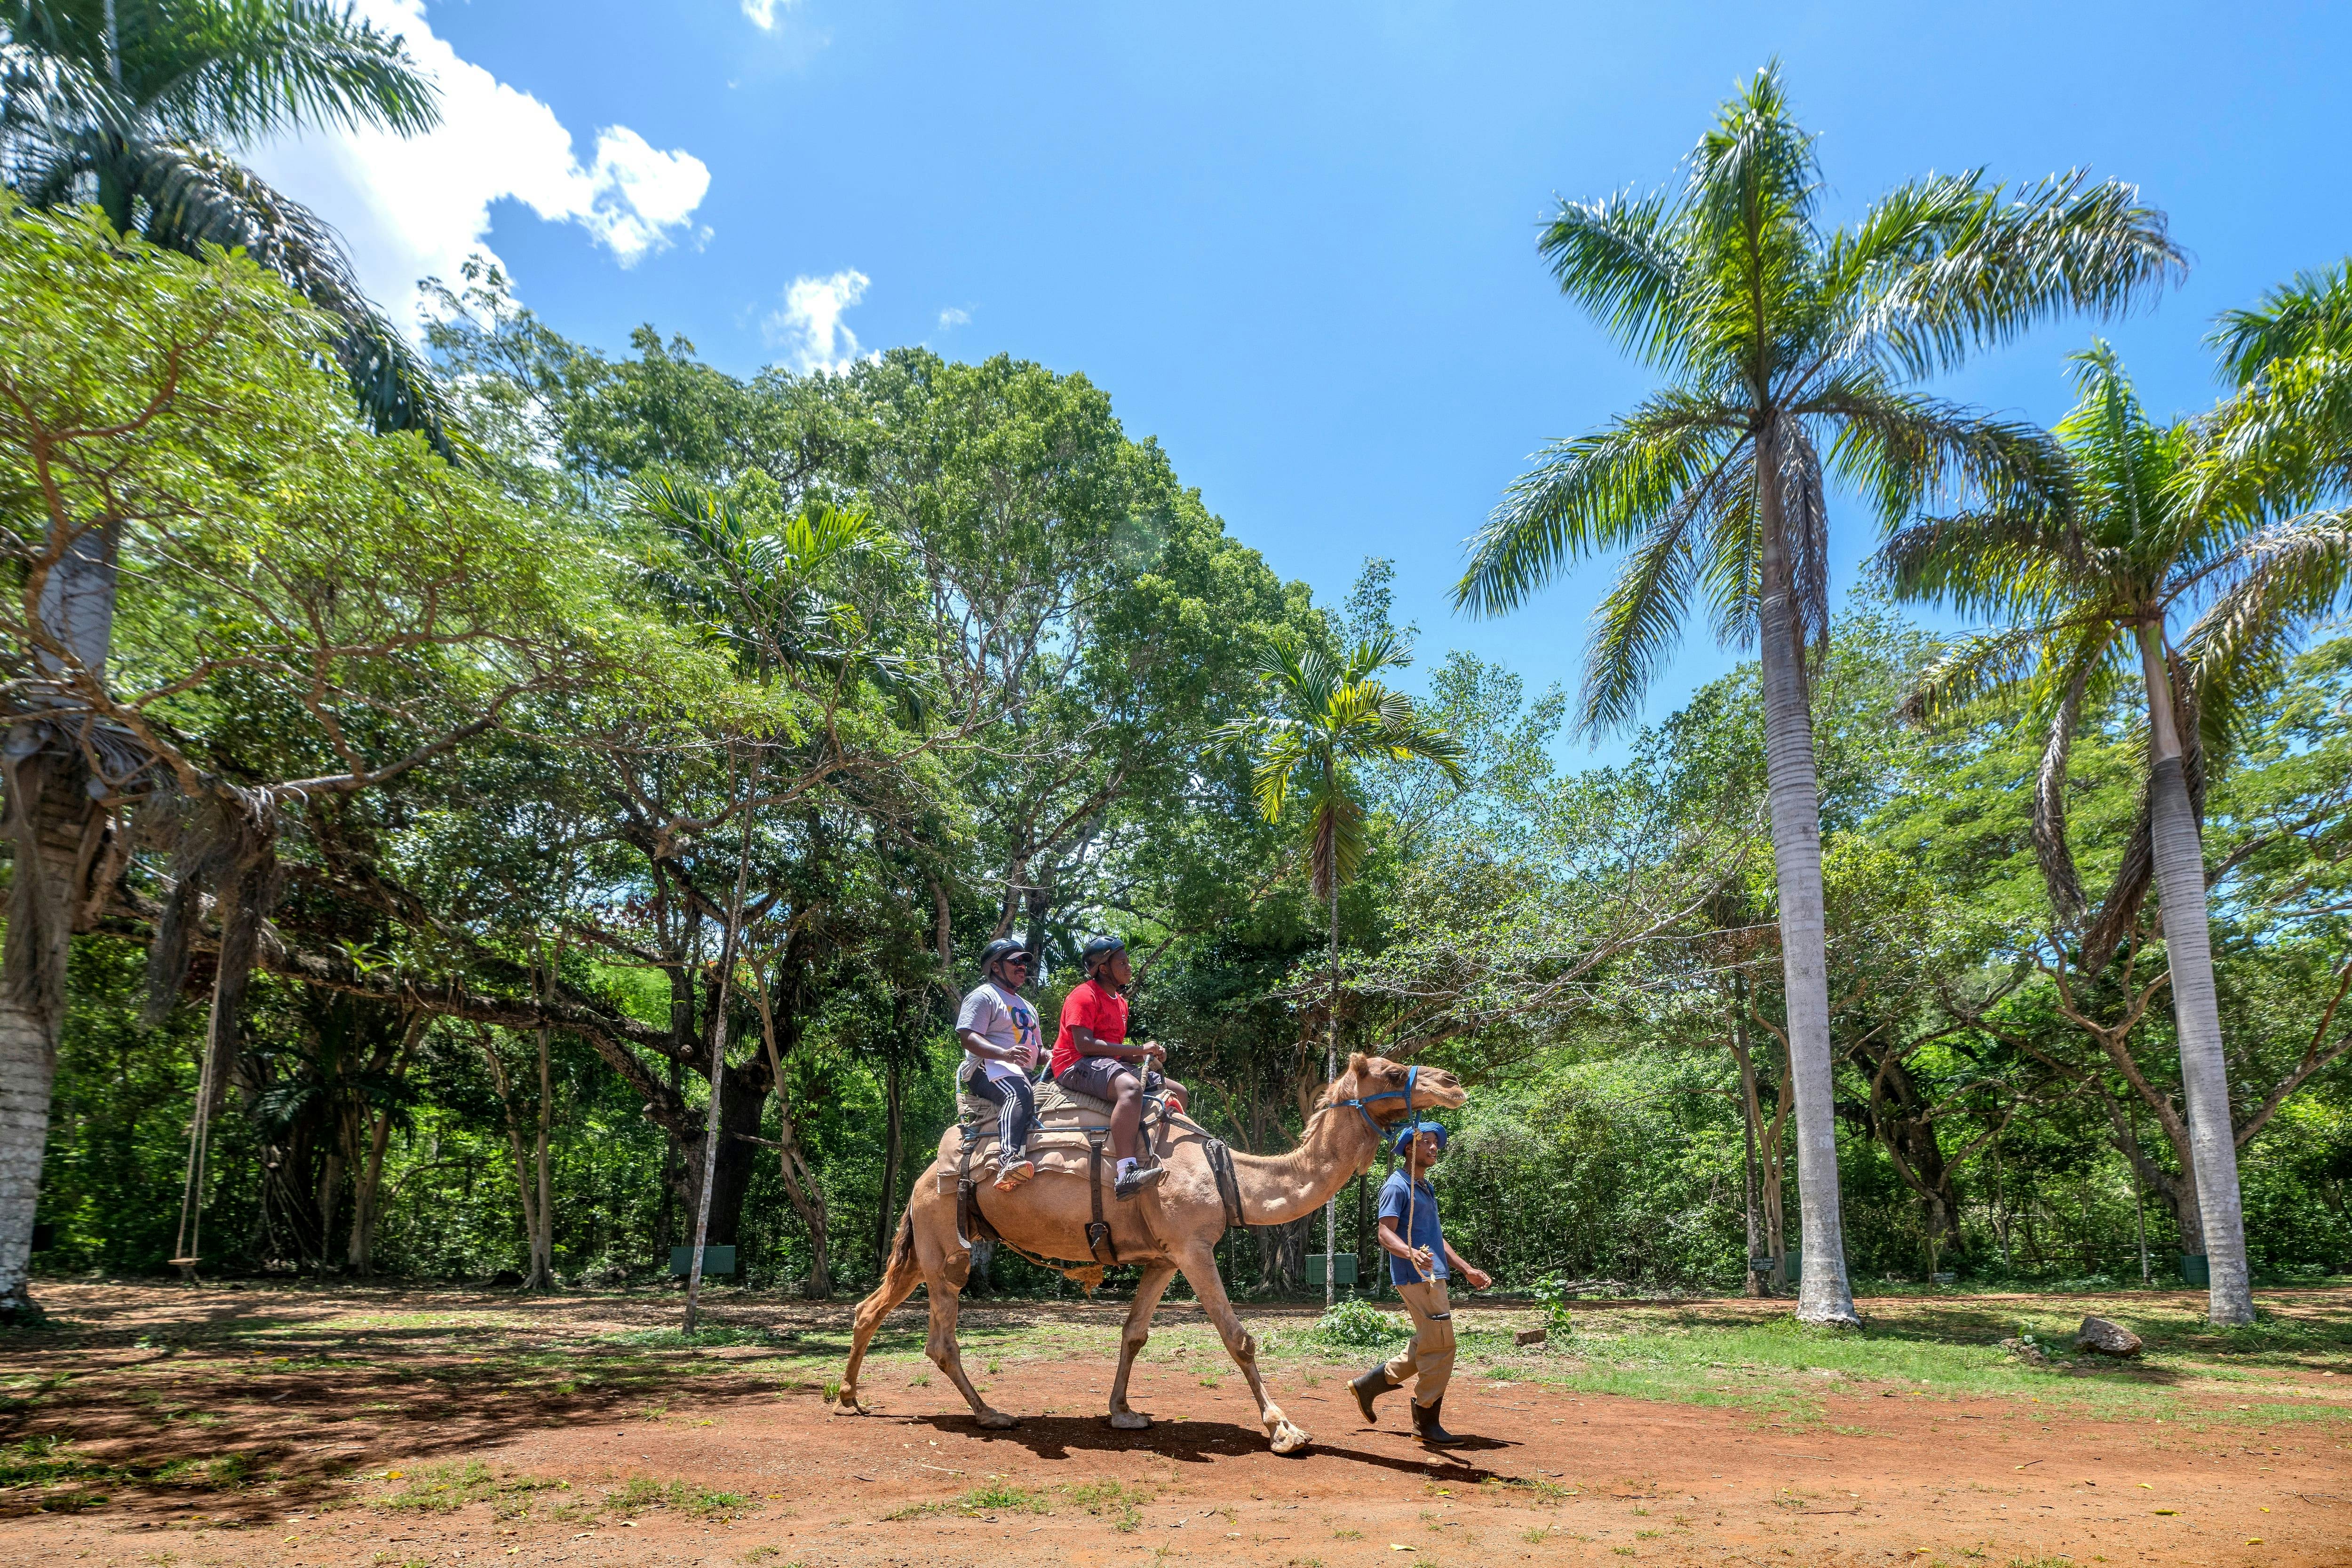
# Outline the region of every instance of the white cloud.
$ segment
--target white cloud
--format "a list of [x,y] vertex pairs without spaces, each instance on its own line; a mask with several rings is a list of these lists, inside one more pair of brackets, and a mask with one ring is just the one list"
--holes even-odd
[[627,267],[691,229],[691,216],[709,187],[709,168],[688,152],[660,152],[627,126],[606,126],[596,136],[593,162],[583,169],[569,131],[547,105],[461,57],[426,25],[425,0],[360,0],[355,8],[364,19],[404,37],[411,56],[438,80],[442,122],[426,135],[405,139],[373,131],[317,132],[254,149],[251,161],[261,174],[337,225],[351,246],[363,287],[396,315],[414,308],[413,286],[424,275],[454,278],[466,256],[487,248],[492,204],[509,197],[524,203],[543,220],[576,222]]
[[938,324],[943,329],[950,329],[968,324],[971,319],[968,311],[959,308],[947,308],[939,312]]
[[777,11],[790,9],[797,0],[741,0],[742,14],[762,30],[773,30]]
[[845,310],[859,302],[871,279],[856,269],[845,269],[825,277],[797,277],[785,291],[783,306],[768,317],[762,326],[769,341],[789,352],[794,369],[804,374],[820,369],[840,373],[859,357],[857,339],[842,319]]

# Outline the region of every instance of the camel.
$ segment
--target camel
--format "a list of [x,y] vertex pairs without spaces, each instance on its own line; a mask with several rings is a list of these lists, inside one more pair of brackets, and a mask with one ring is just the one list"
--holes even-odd
[[[1208,1134],[1180,1117],[1163,1134],[1164,1179],[1129,1202],[1104,1202],[1118,1259],[1143,1270],[1126,1319],[1109,1403],[1109,1426],[1125,1431],[1147,1428],[1152,1418],[1130,1406],[1127,1396],[1131,1370],[1163,1291],[1180,1269],[1247,1383],[1274,1453],[1297,1454],[1311,1439],[1269,1396],[1255,1361],[1255,1343],[1233,1308],[1217,1270],[1213,1249],[1227,1228],[1225,1210],[1208,1156]],[[1244,1221],[1253,1226],[1283,1224],[1310,1215],[1376,1160],[1382,1138],[1374,1127],[1401,1122],[1412,1112],[1458,1107],[1468,1096],[1454,1074],[1356,1053],[1340,1077],[1327,1086],[1297,1148],[1280,1156],[1231,1155]],[[960,1291],[969,1277],[971,1256],[958,1230],[956,1180],[963,1145],[960,1128],[950,1127],[929,1170],[919,1181],[898,1229],[884,1280],[856,1310],[853,1344],[838,1389],[836,1414],[865,1414],[856,1384],[869,1343],[886,1317],[923,1284],[930,1304],[927,1354],[962,1394],[982,1428],[1010,1428],[1017,1418],[986,1404],[961,1364],[956,1332]],[[1083,1264],[1089,1255],[1084,1235],[1093,1210],[1082,1162],[1074,1176],[1049,1167],[1008,1194],[979,1181],[979,1211],[1008,1244],[1038,1257]],[[1039,1136],[1049,1144],[1083,1145],[1078,1134],[1059,1123]]]

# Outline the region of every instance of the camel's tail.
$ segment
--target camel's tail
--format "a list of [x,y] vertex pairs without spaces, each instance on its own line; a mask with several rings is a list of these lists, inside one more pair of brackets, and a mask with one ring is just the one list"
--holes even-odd
[[915,1258],[912,1207],[910,1203],[904,1211],[897,1232],[886,1274],[886,1285],[888,1277],[915,1267]]

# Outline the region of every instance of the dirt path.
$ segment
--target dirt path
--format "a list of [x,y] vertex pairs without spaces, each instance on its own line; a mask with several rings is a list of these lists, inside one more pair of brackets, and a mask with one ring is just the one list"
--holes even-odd
[[[706,1374],[586,1391],[566,1386],[560,1346],[531,1386],[450,1384],[471,1358],[436,1356],[435,1379],[380,1355],[312,1366],[240,1350],[243,1365],[169,1358],[152,1328],[131,1343],[9,1353],[0,1364],[75,1363],[51,1417],[81,1451],[128,1458],[236,1440],[288,1479],[266,1489],[195,1491],[126,1484],[77,1511],[0,1518],[0,1563],[755,1563],[845,1565],[950,1563],[1159,1563],[1173,1557],[1265,1565],[1558,1562],[2029,1563],[2342,1564],[2352,1558],[2352,1458],[2336,1424],[2289,1423],[2265,1430],[2048,1414],[2014,1401],[1879,1392],[1824,1396],[1821,1419],[1792,1431],[1746,1411],[1575,1393],[1539,1384],[1458,1376],[1446,1417],[1478,1443],[1439,1458],[1408,1440],[1402,1396],[1388,1398],[1381,1428],[1364,1429],[1339,1377],[1284,1376],[1280,1397],[1317,1440],[1303,1459],[1276,1458],[1252,1424],[1239,1379],[1194,1355],[1139,1366],[1135,1403],[1160,1418],[1150,1433],[1112,1433],[1099,1417],[1111,1368],[1099,1355],[1023,1362],[995,1379],[994,1400],[1030,1416],[1011,1433],[977,1431],[943,1382],[905,1358],[875,1368],[865,1418],[830,1416],[812,1382],[749,1372],[761,1349],[682,1354],[743,1357],[744,1375]],[[218,1412],[208,1429],[170,1425],[174,1398]]]

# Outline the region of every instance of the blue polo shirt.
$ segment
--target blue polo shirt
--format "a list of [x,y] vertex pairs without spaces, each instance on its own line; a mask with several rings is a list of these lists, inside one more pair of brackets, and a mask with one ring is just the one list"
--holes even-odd
[[[1443,1242],[1436,1197],[1427,1181],[1412,1181],[1402,1163],[1387,1180],[1380,1194],[1378,1218],[1397,1219],[1400,1235],[1412,1247],[1427,1249],[1433,1258],[1429,1278],[1445,1280],[1450,1275]],[[1399,1285],[1423,1282],[1423,1275],[1407,1260],[1390,1255],[1391,1281]]]

